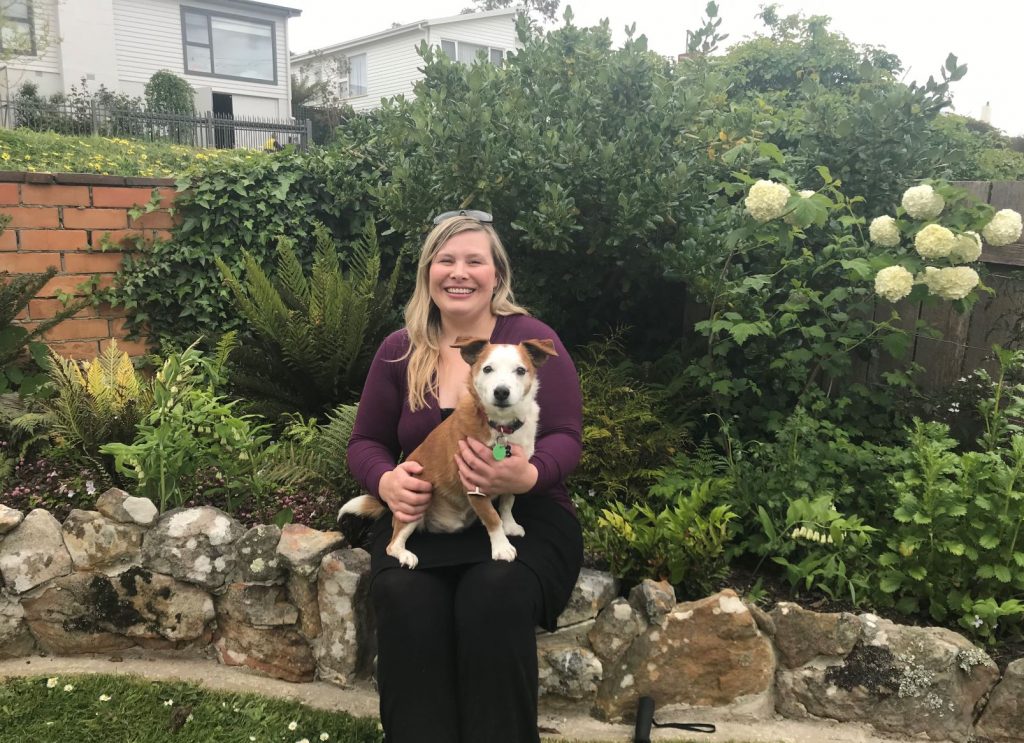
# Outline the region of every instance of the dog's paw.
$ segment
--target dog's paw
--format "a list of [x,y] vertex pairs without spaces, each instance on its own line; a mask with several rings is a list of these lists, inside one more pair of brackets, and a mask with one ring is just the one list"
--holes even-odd
[[511,562],[516,559],[517,551],[514,546],[506,540],[502,542],[492,543],[491,548],[492,559]]
[[525,535],[525,530],[523,527],[513,520],[503,521],[502,526],[503,531],[506,536],[511,536],[520,537]]
[[418,565],[418,556],[406,549],[395,550],[393,553],[389,547],[388,553],[397,559],[402,566],[413,569]]

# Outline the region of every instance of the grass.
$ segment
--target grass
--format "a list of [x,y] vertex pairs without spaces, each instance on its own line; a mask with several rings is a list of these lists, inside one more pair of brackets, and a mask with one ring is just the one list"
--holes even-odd
[[177,177],[187,172],[192,165],[215,160],[243,160],[268,156],[264,153],[251,150],[231,150],[201,149],[161,142],[150,142],[113,138],[62,135],[50,132],[37,132],[26,129],[0,130],[0,170],[39,172],[90,173],[109,175],[152,177]]
[[[376,718],[357,718],[347,713],[319,710],[300,703],[255,695],[212,691],[192,683],[151,681],[128,675],[64,675],[52,677],[14,677],[0,680],[0,743],[78,743],[304,743],[382,743],[382,734]],[[544,738],[545,743],[588,743],[575,740]],[[691,740],[709,740],[706,735]],[[723,741],[719,743],[744,743],[740,741]]]

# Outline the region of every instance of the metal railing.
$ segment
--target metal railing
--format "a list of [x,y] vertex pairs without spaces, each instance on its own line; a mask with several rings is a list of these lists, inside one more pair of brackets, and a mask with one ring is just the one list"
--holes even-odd
[[265,149],[271,137],[281,145],[293,144],[303,150],[312,142],[312,121],[277,120],[209,113],[199,115],[149,112],[133,106],[105,106],[94,102],[54,102],[39,100],[14,99],[0,102],[0,127],[7,128],[25,127],[36,131],[50,131],[67,135],[116,137],[148,141],[162,141],[196,147]]

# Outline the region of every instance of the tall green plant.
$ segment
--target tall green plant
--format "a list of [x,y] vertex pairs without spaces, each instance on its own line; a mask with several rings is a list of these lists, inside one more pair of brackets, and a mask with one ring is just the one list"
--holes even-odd
[[282,237],[277,246],[277,272],[271,280],[251,253],[243,252],[244,280],[239,280],[222,259],[215,260],[246,324],[246,331],[230,353],[231,382],[236,392],[249,400],[252,407],[271,419],[289,412],[310,416],[322,415],[341,403],[354,399],[362,382],[371,354],[394,318],[392,305],[398,273],[398,266],[382,281],[381,257],[373,222],[369,222],[362,240],[353,243],[345,258],[349,270],[342,269],[342,259],[330,233],[322,224],[313,228],[316,245],[311,271],[307,277],[291,239]]

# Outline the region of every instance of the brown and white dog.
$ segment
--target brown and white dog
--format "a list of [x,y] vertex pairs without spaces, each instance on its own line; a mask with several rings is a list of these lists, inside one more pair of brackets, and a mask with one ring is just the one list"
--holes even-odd
[[[419,557],[405,547],[408,538],[419,527],[431,532],[452,533],[468,527],[477,517],[484,524],[490,540],[492,560],[515,560],[516,550],[507,536],[522,536],[525,532],[512,516],[513,494],[485,494],[466,490],[461,481],[455,457],[460,440],[471,437],[487,445],[496,459],[504,459],[511,443],[521,446],[527,459],[533,455],[539,415],[536,369],[556,353],[552,340],[528,340],[518,344],[492,344],[483,339],[459,337],[453,345],[471,367],[467,393],[462,396],[452,414],[433,430],[407,458],[422,465],[423,471],[418,477],[432,483],[432,497],[421,520],[405,523],[393,518],[393,534],[386,551],[404,566],[415,569]],[[350,499],[340,510],[338,515],[381,516],[386,510],[384,504],[369,494]],[[499,509],[495,509],[492,500],[499,497]]]

